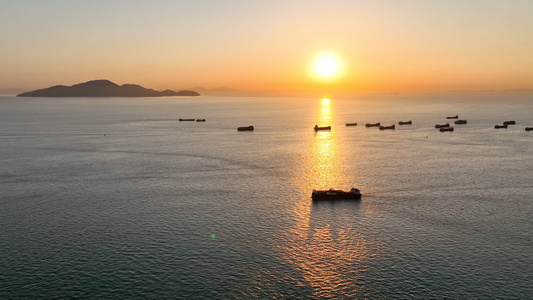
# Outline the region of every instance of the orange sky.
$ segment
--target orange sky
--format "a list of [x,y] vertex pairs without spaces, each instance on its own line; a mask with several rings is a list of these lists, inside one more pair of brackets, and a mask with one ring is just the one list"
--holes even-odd
[[[0,14],[0,39],[3,45],[0,60],[0,89],[16,88],[33,89],[59,84],[69,85],[94,79],[109,79],[119,84],[136,83],[154,89],[178,89],[194,87],[214,88],[225,87],[237,89],[318,92],[324,91],[349,93],[370,92],[425,92],[499,90],[526,88],[533,89],[533,29],[533,1],[512,0],[508,1],[431,1],[285,1],[281,2],[232,0],[217,2],[190,1],[186,4],[175,1],[148,1],[144,3],[118,0],[114,1],[91,1],[87,3],[27,1],[13,1],[3,5]],[[341,73],[333,80],[322,82],[309,72],[315,58],[322,53],[332,53],[341,63]]]

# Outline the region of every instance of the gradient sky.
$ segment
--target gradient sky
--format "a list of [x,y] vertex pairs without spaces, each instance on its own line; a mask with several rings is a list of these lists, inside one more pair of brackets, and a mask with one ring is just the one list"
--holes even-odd
[[[266,1],[232,0],[159,1],[111,0],[104,1],[48,0],[0,0],[0,89],[16,88],[33,89],[59,84],[69,85],[94,79],[110,79],[118,84],[135,83],[154,89],[179,89],[199,86],[207,88],[227,87],[236,89],[305,91],[326,89],[350,92],[429,92],[491,90],[533,88],[533,0],[411,0],[355,1],[341,0],[317,1]],[[320,53],[331,53],[341,61],[342,76],[323,83],[310,75],[310,65]]]

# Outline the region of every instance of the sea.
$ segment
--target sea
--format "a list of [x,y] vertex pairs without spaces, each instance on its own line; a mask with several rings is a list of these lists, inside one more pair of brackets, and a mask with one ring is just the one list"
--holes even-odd
[[[505,94],[451,94],[441,95],[375,94],[340,98],[302,97],[228,97],[216,96],[149,98],[30,98],[0,96],[0,299],[533,299],[533,132],[524,129],[533,125],[533,95]],[[312,189],[343,189],[359,188],[363,195],[361,200],[311,201]],[[452,123],[455,132],[439,132],[434,124]],[[381,130],[364,124],[377,122],[383,125],[396,125],[396,130]],[[456,125],[445,117],[457,115],[468,124]],[[517,121],[506,129],[494,129],[495,125],[511,120]],[[254,125],[255,131],[239,132],[236,127]],[[179,118],[205,118],[206,122],[185,122]],[[328,131],[313,131],[315,125],[333,127]],[[398,125],[399,121],[412,120],[412,125]]]

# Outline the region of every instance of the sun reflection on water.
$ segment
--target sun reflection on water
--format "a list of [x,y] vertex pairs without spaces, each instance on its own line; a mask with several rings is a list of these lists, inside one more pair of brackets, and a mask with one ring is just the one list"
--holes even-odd
[[[342,180],[341,166],[339,156],[339,145],[334,127],[332,131],[317,131],[308,151],[307,165],[311,167],[309,180],[306,183],[306,188],[309,190],[315,189],[338,188]],[[334,123],[335,119],[334,113],[331,107],[331,101],[328,99],[322,99],[319,111],[315,122],[321,126],[329,126]]]
[[350,215],[354,210],[358,209],[359,203],[355,202],[312,203],[310,197],[311,189],[327,189],[332,188],[345,189],[351,187],[345,186],[348,181],[343,163],[343,154],[335,126],[335,114],[330,99],[322,99],[314,122],[319,126],[332,126],[332,131],[316,131],[311,140],[301,163],[301,168],[293,178],[303,197],[295,200],[294,209],[296,224],[288,232],[290,243],[281,247],[283,259],[289,262],[297,270],[313,291],[313,297],[328,298],[348,297],[360,292],[363,287],[361,279],[365,271],[364,262],[368,257],[365,239],[347,220],[343,221],[338,219],[337,212]]

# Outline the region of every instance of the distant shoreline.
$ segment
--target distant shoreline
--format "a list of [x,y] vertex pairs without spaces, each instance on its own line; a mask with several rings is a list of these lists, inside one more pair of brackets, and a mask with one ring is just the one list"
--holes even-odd
[[145,88],[139,85],[131,84],[118,85],[108,80],[93,80],[88,82],[67,86],[59,85],[18,94],[17,97],[155,97],[178,96],[200,96],[200,94],[194,91],[188,90],[182,90],[177,92],[172,90],[157,91],[152,89]]

